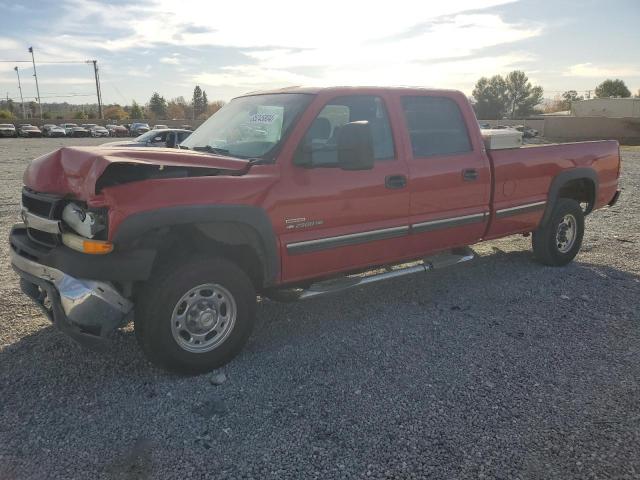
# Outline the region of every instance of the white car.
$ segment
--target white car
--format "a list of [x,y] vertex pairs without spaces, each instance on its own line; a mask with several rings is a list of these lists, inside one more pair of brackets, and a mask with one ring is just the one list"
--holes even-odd
[[93,127],[92,127],[90,131],[91,131],[91,136],[94,137],[109,137],[110,133],[108,129],[102,126],[97,125]]
[[158,124],[160,125],[155,125],[153,128],[153,130],[166,129],[170,128],[166,125],[164,125]]
[[16,137],[19,135],[18,134],[14,125],[12,124],[0,124],[0,137]]

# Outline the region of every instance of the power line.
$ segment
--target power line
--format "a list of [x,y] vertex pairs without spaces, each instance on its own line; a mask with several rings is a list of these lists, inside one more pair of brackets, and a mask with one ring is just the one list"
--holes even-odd
[[[39,62],[39,64],[82,64],[86,63],[86,60],[74,60],[72,61],[47,61]],[[32,63],[32,61],[30,60],[0,60],[0,63]]]
[[[96,95],[92,93],[90,94],[68,94],[44,96],[41,96],[41,98],[61,98],[82,97],[92,97]],[[17,100],[21,98],[19,97],[8,97],[8,99],[13,100]]]

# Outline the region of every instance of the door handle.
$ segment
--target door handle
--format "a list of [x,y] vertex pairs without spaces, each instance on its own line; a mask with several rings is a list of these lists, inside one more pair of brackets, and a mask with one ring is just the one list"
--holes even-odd
[[464,182],[465,181],[473,181],[477,180],[478,176],[479,175],[477,170],[472,168],[473,169],[464,169],[462,172]]
[[404,175],[389,175],[385,177],[385,187],[389,189],[398,189],[406,187],[407,183],[407,177]]

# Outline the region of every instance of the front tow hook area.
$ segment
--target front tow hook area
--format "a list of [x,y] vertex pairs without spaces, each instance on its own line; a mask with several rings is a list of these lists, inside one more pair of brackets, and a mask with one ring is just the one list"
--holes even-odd
[[108,283],[74,278],[58,270],[38,263],[24,257],[11,250],[11,265],[21,278],[21,288],[44,312],[57,328],[85,347],[95,350],[105,350],[107,337],[112,331],[128,322],[133,311],[133,303],[124,297]]

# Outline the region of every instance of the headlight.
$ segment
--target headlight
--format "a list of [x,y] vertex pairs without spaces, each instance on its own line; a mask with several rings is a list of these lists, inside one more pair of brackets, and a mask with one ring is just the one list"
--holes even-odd
[[69,203],[64,207],[62,214],[62,218],[65,223],[77,233],[86,238],[92,238],[98,233],[106,228],[106,219],[104,214],[88,210],[74,203]]

